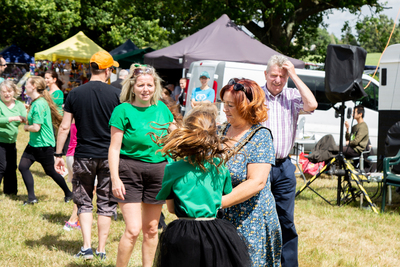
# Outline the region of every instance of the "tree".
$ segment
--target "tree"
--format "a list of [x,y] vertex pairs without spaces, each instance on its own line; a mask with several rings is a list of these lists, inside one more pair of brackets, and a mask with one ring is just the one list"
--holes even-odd
[[306,34],[304,36],[304,49],[310,53],[311,57],[309,57],[309,60],[313,62],[318,62],[322,63],[325,62],[326,55],[327,51],[327,48],[329,44],[335,44],[337,43],[337,39],[334,35],[330,35],[326,29],[327,28],[318,28],[317,31],[317,35],[315,39],[312,35]]
[[355,36],[353,35],[351,26],[350,26],[348,21],[347,20],[344,24],[344,25],[341,30],[342,32],[342,38],[341,43],[344,44],[348,44],[356,46],[360,46],[359,45]]
[[[259,40],[263,43],[284,54],[298,58],[307,54],[309,52],[303,50],[305,40],[303,36],[307,35],[316,38],[318,34],[317,30],[319,26],[323,26],[323,14],[329,14],[330,9],[347,9],[353,13],[359,12],[359,8],[364,5],[369,5],[377,11],[381,11],[381,6],[377,0],[327,0],[323,1],[311,0],[305,0],[301,1],[293,0],[278,1],[266,0],[253,1],[235,0],[170,0],[166,1],[148,0],[146,5],[139,7],[146,10],[154,10],[153,6],[157,6],[157,10],[153,12],[143,12],[144,16],[149,19],[155,14],[160,20],[160,25],[170,31],[172,41],[179,41],[184,37],[194,33],[217,19],[224,13],[228,15],[236,24],[244,26]],[[136,0],[132,0],[134,4],[140,2]],[[119,0],[122,2],[129,2],[126,0]],[[295,38],[297,43],[292,42]]]
[[73,0],[69,1],[57,0],[5,0],[0,6],[0,12],[2,16],[0,23],[0,46],[15,44],[31,55],[39,51],[46,49],[59,43],[81,31],[106,50],[111,50],[130,38],[138,47],[145,47],[151,45],[156,48],[168,45],[168,31],[160,26],[157,19],[144,20],[140,13],[140,9],[131,3],[124,6],[117,0]]
[[0,22],[0,45],[5,46],[13,44],[17,45],[30,54],[41,50],[47,48],[55,43],[63,40],[69,35],[71,28],[75,27],[79,25],[80,18],[77,12],[80,6],[79,2],[75,1],[68,1],[28,0],[18,0],[14,1],[4,1],[0,6],[0,12],[2,15]]
[[[377,52],[382,53],[389,39],[390,34],[392,31],[394,23],[393,19],[389,19],[386,15],[379,15],[379,17],[370,17],[366,16],[362,21],[356,23],[357,40],[360,45],[369,52]],[[400,43],[400,26],[397,24],[390,41],[390,44]]]

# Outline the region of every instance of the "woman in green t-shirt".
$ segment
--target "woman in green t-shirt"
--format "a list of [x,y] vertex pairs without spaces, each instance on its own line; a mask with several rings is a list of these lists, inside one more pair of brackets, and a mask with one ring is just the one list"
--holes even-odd
[[61,90],[63,83],[59,78],[57,73],[53,70],[49,70],[45,72],[45,78],[46,84],[49,90],[50,91],[48,91],[60,114],[61,115],[63,115],[63,111],[64,95],[62,90]]
[[156,199],[167,201],[168,210],[177,215],[179,219],[170,223],[161,235],[159,245],[159,251],[155,266],[162,267],[172,266],[176,267],[185,266],[200,267],[235,266],[239,267],[250,266],[250,259],[246,245],[239,236],[234,226],[229,222],[216,218],[217,212],[221,206],[222,196],[232,191],[232,185],[229,170],[224,166],[229,156],[228,150],[223,148],[226,141],[221,140],[217,133],[216,119],[217,113],[217,108],[209,102],[194,108],[190,114],[184,119],[183,127],[176,129],[166,137],[159,139],[160,145],[164,145],[161,151],[176,161],[168,164],[165,170],[162,187]]
[[65,193],[64,201],[69,202],[72,198],[72,193],[69,189],[63,177],[54,170],[54,151],[55,141],[53,129],[53,124],[57,129],[62,119],[59,113],[47,90],[45,90],[46,86],[45,80],[41,77],[37,76],[31,76],[26,83],[26,93],[32,100],[28,111],[27,122],[23,129],[30,132],[29,142],[22,156],[19,164],[19,168],[28,192],[28,200],[24,202],[24,205],[29,204],[34,204],[38,202],[34,192],[34,182],[32,174],[29,169],[32,164],[37,160],[42,166],[46,174],[50,176],[61,188]]
[[20,94],[20,90],[17,87],[14,82],[6,80],[0,84],[0,94],[1,98],[0,105],[0,184],[3,177],[4,177],[3,192],[10,195],[12,194],[16,195],[18,191],[17,178],[16,172],[17,166],[17,158],[16,141],[18,133],[18,127],[21,122],[25,122],[26,116],[26,108],[22,102],[15,100],[15,97]]
[[111,140],[108,157],[113,193],[111,200],[119,203],[126,224],[126,228],[119,244],[117,259],[117,266],[127,266],[137,238],[141,230],[143,231],[142,261],[144,267],[151,267],[153,261],[158,239],[158,224],[162,206],[165,202],[154,199],[161,188],[162,180],[167,162],[164,156],[158,152],[159,146],[151,140],[150,132],[154,132],[159,136],[166,134],[168,127],[173,121],[173,116],[166,105],[159,100],[162,90],[159,77],[153,68],[145,65],[133,64],[130,69],[130,75],[124,80],[120,98],[121,104],[114,109],[109,124],[111,128]]

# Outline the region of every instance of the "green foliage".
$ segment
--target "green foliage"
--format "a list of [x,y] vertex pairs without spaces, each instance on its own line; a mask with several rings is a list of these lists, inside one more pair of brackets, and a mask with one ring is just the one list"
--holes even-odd
[[325,28],[318,28],[316,33],[306,33],[303,37],[304,48],[309,54],[308,60],[314,62],[321,63],[325,62],[326,55],[327,51],[328,44],[337,44],[337,39],[332,33],[331,36]]
[[[170,0],[161,2],[162,3],[154,14],[160,19],[160,25],[171,32],[170,40],[173,42],[179,41],[184,37],[194,33],[219,18],[222,14],[226,14],[238,25],[244,26],[259,40],[263,43],[280,52],[289,56],[300,58],[308,55],[310,53],[303,48],[307,40],[305,36],[310,35],[316,37],[318,33],[318,26],[323,27],[323,15],[329,13],[331,9],[348,9],[353,13],[359,12],[359,8],[364,5],[371,5],[376,11],[380,11],[381,7],[377,0],[348,0],[304,1],[289,0],[285,1],[269,1],[265,0],[259,1],[229,0],[188,0],[184,1]],[[151,6],[155,3],[161,3],[158,1],[150,0],[146,7]],[[134,4],[138,1],[133,0]]]
[[[373,52],[383,52],[384,49],[389,39],[390,33],[392,32],[394,23],[393,19],[389,19],[386,15],[379,15],[379,17],[367,16],[361,21],[357,22],[356,26],[357,38],[359,44],[370,53]],[[400,42],[400,27],[397,23],[389,44],[394,44]]]
[[[60,0],[6,0],[0,6],[0,12],[4,19],[0,20],[0,46],[15,44],[30,54],[49,48],[82,31],[90,38],[106,50],[110,50],[130,39],[140,48],[150,46],[158,48],[167,46],[169,32],[159,25],[159,20],[154,18],[146,19],[141,14],[142,10],[131,3],[123,4],[117,0],[87,0],[83,1],[79,0],[64,1]],[[144,2],[139,3],[142,7]]]
[[341,30],[342,32],[342,38],[341,43],[346,44],[354,45],[357,46],[359,45],[356,38],[352,33],[352,31],[351,26],[350,26],[348,21],[347,20]]
[[217,19],[223,14],[227,14],[237,25],[245,27],[261,42],[282,53],[297,58],[304,57],[310,54],[310,50],[303,49],[309,42],[309,38],[320,40],[318,28],[323,26],[323,16],[330,13],[332,9],[350,10],[353,14],[359,12],[359,8],[364,5],[369,5],[377,12],[383,9],[377,0],[348,0],[302,1],[290,0],[282,1],[207,0],[148,0],[144,2],[136,0],[72,0],[68,1],[56,0],[4,0],[0,6],[2,17],[0,21],[0,46],[15,44],[31,54],[50,47],[81,31],[105,49],[109,51],[124,42],[129,38],[141,48],[151,45],[154,49],[164,47],[171,43],[179,41],[205,27]]

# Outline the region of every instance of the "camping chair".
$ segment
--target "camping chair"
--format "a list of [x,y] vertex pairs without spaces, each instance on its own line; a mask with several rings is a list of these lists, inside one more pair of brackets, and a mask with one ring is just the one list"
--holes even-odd
[[359,157],[355,157],[349,158],[347,159],[353,161],[353,165],[355,168],[360,170],[361,172],[369,172],[371,168],[371,166],[369,166],[368,170],[368,171],[365,170],[365,162],[369,163],[367,164],[369,165],[370,160],[366,160],[370,157],[370,153],[372,153],[372,145],[369,139],[368,142],[368,143],[364,151],[362,152],[361,153]]
[[[386,196],[386,191],[388,186],[393,186],[400,187],[400,175],[396,174],[392,172],[392,166],[400,163],[400,149],[395,157],[385,157],[383,161],[383,172],[384,176],[382,192],[382,203],[381,212],[383,213],[385,208]],[[391,190],[391,187],[388,189]]]

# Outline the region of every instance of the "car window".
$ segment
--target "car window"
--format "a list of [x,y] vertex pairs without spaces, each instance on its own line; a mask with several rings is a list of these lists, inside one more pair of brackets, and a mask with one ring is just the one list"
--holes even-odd
[[[371,82],[369,86],[365,89],[365,92],[368,94],[360,100],[359,104],[363,105],[365,107],[369,108],[373,110],[378,111],[379,88],[377,85]],[[362,80],[363,87],[365,87],[368,83],[369,81],[365,79]]]
[[[325,81],[323,77],[316,77],[310,76],[298,75],[301,80],[308,86],[314,95],[318,103],[317,111],[318,110],[326,110],[330,109],[332,105],[331,103],[326,96],[325,91]],[[293,81],[289,78],[288,81],[288,87],[290,88],[294,88],[296,87]]]

